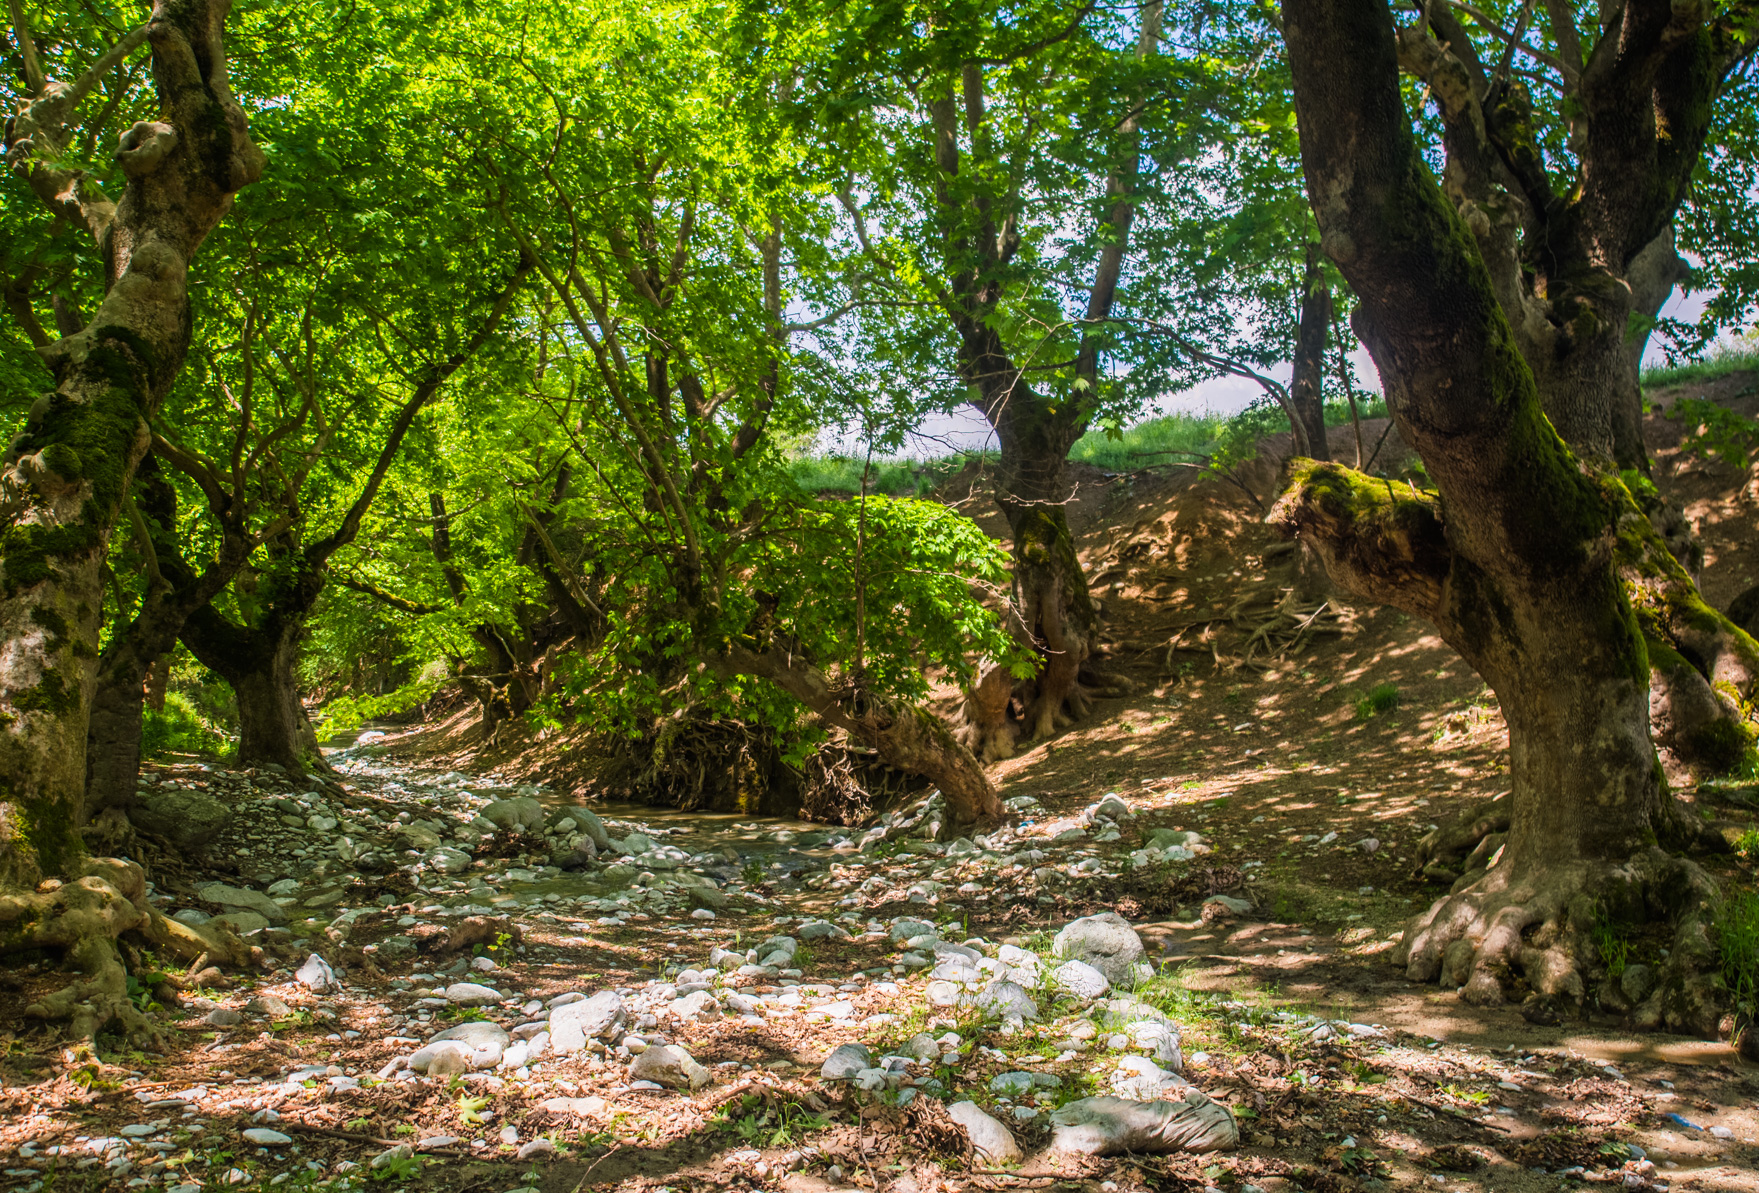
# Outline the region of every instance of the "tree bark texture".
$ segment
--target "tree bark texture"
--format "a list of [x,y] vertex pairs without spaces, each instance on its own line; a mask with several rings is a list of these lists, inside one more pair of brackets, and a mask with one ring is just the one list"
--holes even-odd
[[181,638],[201,663],[222,676],[233,689],[238,709],[240,735],[236,761],[243,766],[272,763],[299,775],[322,762],[315,733],[301,701],[298,671],[299,649],[308,615],[324,586],[324,577],[317,568],[305,566],[304,553],[291,552],[285,571],[277,572],[262,597],[263,615],[248,625],[223,616],[208,603],[191,614],[182,628]]
[[[1668,794],[1650,735],[1650,656],[1644,634],[1660,620],[1632,602],[1631,568],[1651,567],[1670,591],[1681,574],[1626,484],[1625,333],[1633,302],[1623,271],[1668,225],[1702,141],[1727,38],[1701,11],[1631,2],[1583,67],[1581,93],[1591,115],[1578,191],[1555,198],[1524,138],[1532,136],[1517,89],[1489,83],[1445,5],[1430,13],[1435,37],[1415,26],[1397,31],[1384,0],[1287,0],[1284,12],[1306,181],[1324,245],[1360,300],[1355,322],[1380,371],[1393,419],[1436,483],[1435,493],[1372,479],[1334,464],[1297,463],[1271,521],[1311,543],[1343,586],[1427,618],[1497,692],[1510,733],[1511,790],[1503,845],[1406,930],[1399,956],[1412,979],[1461,985],[1471,1000],[1494,1004],[1513,992],[1580,1003],[1597,960],[1585,934],[1599,914],[1672,918],[1680,935],[1652,1015],[1677,1027],[1714,1026],[1712,982],[1696,969],[1712,885],[1695,867],[1668,857],[1657,843],[1691,843],[1698,836]],[[1441,185],[1427,171],[1400,92],[1400,61],[1429,81],[1446,126],[1448,169]]]
[[[221,535],[221,548],[201,573],[196,573],[182,557],[175,533],[175,491],[157,467],[156,457],[149,455],[136,473],[133,486],[137,544],[147,563],[148,580],[141,604],[128,625],[114,632],[99,658],[87,737],[86,815],[90,819],[113,807],[124,811],[134,803],[137,788],[144,709],[155,672],[161,677],[187,617],[218,594],[244,566],[254,542],[238,523],[234,507],[210,511]],[[164,707],[161,687],[156,707]]]
[[[32,407],[29,424],[7,453],[0,485],[0,856],[0,882],[29,883],[44,873],[70,873],[79,863],[86,752],[103,596],[99,570],[132,477],[148,446],[148,422],[181,369],[191,339],[187,281],[190,259],[230,206],[234,192],[260,177],[264,160],[228,87],[223,36],[227,0],[158,0],[145,26],[129,35],[80,80],[39,85],[10,126],[7,162],[49,207],[89,232],[104,256],[106,295],[88,325],[39,349],[56,382]],[[100,78],[143,42],[151,48],[160,119],[136,124],[121,136],[116,158],[127,178],[121,198],[113,204],[85,172],[67,167],[74,111]]]
[[1320,245],[1308,244],[1307,249],[1289,395],[1295,415],[1295,436],[1299,452],[1314,460],[1327,461],[1331,459],[1324,410],[1323,379],[1328,334],[1332,316],[1331,292],[1320,263]]

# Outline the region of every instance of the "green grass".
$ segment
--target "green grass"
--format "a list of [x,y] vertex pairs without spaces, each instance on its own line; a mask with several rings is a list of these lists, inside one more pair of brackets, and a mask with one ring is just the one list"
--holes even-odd
[[[1258,437],[1288,430],[1288,423],[1279,410],[1260,404],[1232,416],[1180,412],[1146,419],[1114,437],[1101,430],[1088,431],[1071,449],[1068,459],[1110,471],[1132,471],[1181,463],[1196,464],[1230,446],[1229,439],[1245,439],[1255,443]],[[791,475],[802,490],[814,494],[860,494],[865,469],[868,493],[897,497],[923,497],[977,459],[993,462],[994,452],[967,452],[932,458],[888,458],[871,460],[845,455],[803,455],[790,463]],[[1359,415],[1364,420],[1387,417],[1385,399],[1373,394],[1358,397]],[[1331,401],[1325,407],[1327,426],[1345,426],[1351,422],[1347,402]],[[1244,454],[1234,445],[1236,458]]]
[[1399,689],[1397,685],[1389,682],[1384,682],[1373,687],[1366,696],[1356,702],[1355,711],[1357,719],[1366,720],[1395,708],[1399,701]]
[[1069,453],[1069,460],[1112,471],[1130,471],[1152,466],[1197,462],[1196,457],[1210,453],[1230,420],[1222,416],[1207,414],[1175,413],[1149,419],[1123,431],[1119,438],[1111,438],[1101,431],[1091,431],[1078,440]]
[[1730,896],[1723,901],[1717,917],[1718,941],[1723,974],[1736,1009],[1749,1017],[1759,1016],[1759,892],[1747,891]]
[[1703,359],[1680,364],[1643,369],[1641,376],[1642,385],[1647,388],[1659,388],[1693,382],[1709,381],[1732,373],[1749,370],[1759,370],[1759,343],[1750,338],[1744,338],[1716,345]]
[[190,754],[221,758],[232,750],[232,741],[221,733],[201,712],[192,700],[182,692],[173,691],[166,694],[164,710],[160,711],[148,706],[143,709],[141,748],[144,757],[155,757],[167,754]]
[[868,493],[896,497],[923,497],[932,492],[936,486],[963,469],[968,463],[979,458],[980,453],[962,453],[939,458],[921,460],[904,458],[878,459],[869,462],[857,457],[837,455],[799,457],[790,464],[790,471],[797,485],[806,492],[814,494],[835,493],[860,494],[865,464]]
[[1737,838],[1733,845],[1734,851],[1749,863],[1759,863],[1759,828],[1748,828]]

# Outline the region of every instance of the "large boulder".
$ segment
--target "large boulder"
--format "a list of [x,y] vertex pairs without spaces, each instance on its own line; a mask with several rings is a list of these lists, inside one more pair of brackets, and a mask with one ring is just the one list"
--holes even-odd
[[172,788],[153,788],[140,791],[136,804],[128,809],[128,817],[135,827],[161,839],[184,851],[200,851],[231,824],[233,809],[206,793]]
[[1123,1153],[1212,1152],[1238,1146],[1238,1127],[1230,1112],[1194,1087],[1186,1087],[1178,1100],[1137,1101],[1111,1097],[1088,1098],[1066,1104],[1052,1114],[1053,1134],[1051,1148],[1056,1151],[1090,1155],[1107,1155]]
[[231,910],[252,912],[263,917],[271,924],[278,925],[287,923],[289,918],[287,911],[273,899],[263,893],[218,882],[210,882],[197,887],[197,895],[204,900]]
[[524,830],[534,829],[543,824],[545,817],[543,805],[531,796],[491,802],[478,813],[479,817],[490,822],[496,829],[509,830],[516,828]]
[[1135,985],[1135,966],[1142,960],[1145,950],[1140,938],[1128,921],[1113,911],[1074,920],[1062,929],[1053,940],[1053,952],[1056,957],[1082,961],[1100,971],[1112,984]]

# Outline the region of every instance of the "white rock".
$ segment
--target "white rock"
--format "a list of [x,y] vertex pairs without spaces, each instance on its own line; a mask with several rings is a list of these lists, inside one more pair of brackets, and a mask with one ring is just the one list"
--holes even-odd
[[1005,980],[991,981],[975,997],[974,1001],[987,1017],[1005,1019],[1017,1018],[1029,1022],[1036,1021],[1040,1017],[1037,1005],[1024,988],[1016,983]]
[[243,1131],[243,1138],[249,1142],[261,1146],[281,1146],[293,1143],[291,1136],[268,1128],[251,1128]]
[[1182,1151],[1201,1153],[1230,1149],[1238,1144],[1238,1127],[1229,1111],[1193,1087],[1187,1087],[1177,1101],[1140,1101],[1106,1097],[1087,1098],[1064,1105],[1052,1115],[1053,1129],[1052,1150],[1091,1155],[1106,1155],[1124,1152],[1159,1153]]
[[873,1067],[872,1053],[865,1046],[857,1044],[844,1044],[832,1051],[821,1067],[821,1079],[828,1081],[853,1079],[860,1071]]
[[971,1140],[974,1149],[980,1157],[992,1164],[1012,1163],[1022,1159],[1022,1152],[1010,1131],[1001,1123],[986,1113],[972,1101],[962,1101],[946,1106],[947,1114],[964,1129]]
[[1052,978],[1058,989],[1079,999],[1092,1000],[1104,997],[1110,990],[1110,982],[1105,974],[1090,964],[1076,959],[1064,963],[1052,972]]
[[706,1023],[718,1021],[723,1015],[722,1007],[711,992],[704,990],[700,990],[673,1001],[668,1009],[686,1023]]
[[676,1044],[648,1048],[632,1060],[629,1070],[630,1076],[635,1081],[650,1081],[666,1088],[696,1090],[710,1083],[711,1075],[706,1068],[694,1060],[686,1050]]
[[1111,1080],[1111,1089],[1119,1097],[1137,1101],[1155,1101],[1181,1089],[1187,1084],[1181,1076],[1162,1069],[1151,1060],[1134,1055],[1121,1058]]
[[1107,912],[1078,919],[1063,928],[1053,940],[1054,956],[1083,961],[1102,972],[1112,984],[1131,983],[1135,977],[1134,968],[1144,955],[1145,951],[1140,938],[1128,921],[1114,912]]
[[502,995],[494,989],[475,983],[462,982],[452,984],[445,989],[444,995],[449,1002],[466,1007],[477,1007],[491,1005],[501,1001]]
[[373,1156],[369,1164],[370,1169],[381,1169],[390,1165],[395,1161],[412,1157],[414,1153],[413,1145],[405,1143],[395,1145]]
[[296,972],[295,977],[301,984],[316,992],[323,992],[340,986],[331,967],[324,958],[313,952]]
[[590,998],[553,1007],[549,1019],[552,1047],[561,1054],[578,1053],[584,1049],[589,1039],[610,1037],[625,1020],[624,999],[614,991],[600,991]]

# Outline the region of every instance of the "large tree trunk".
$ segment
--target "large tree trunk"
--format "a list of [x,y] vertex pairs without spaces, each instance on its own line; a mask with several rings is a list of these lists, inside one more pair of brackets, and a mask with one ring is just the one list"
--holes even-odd
[[[321,579],[310,578],[293,593],[270,603],[272,614],[259,626],[240,626],[206,605],[191,615],[183,627],[182,639],[199,661],[223,677],[233,689],[240,718],[237,763],[247,766],[272,763],[299,775],[324,764],[315,734],[300,698],[298,663],[305,616],[321,587]],[[309,586],[313,591],[311,596],[300,595]]]
[[[181,369],[191,340],[187,281],[190,259],[228,209],[234,192],[258,178],[265,162],[227,85],[222,32],[227,0],[158,0],[147,25],[129,34],[70,86],[43,79],[20,5],[11,8],[31,98],[6,125],[7,162],[55,212],[88,232],[103,252],[106,294],[88,327],[58,317],[65,338],[49,344],[38,327],[33,335],[57,385],[32,405],[28,429],[9,449],[0,486],[0,819],[0,952],[49,949],[62,952],[83,977],[25,1007],[27,1017],[68,1019],[75,1039],[87,1039],[113,1025],[139,1043],[154,1039],[154,1025],[134,1006],[115,940],[126,931],[186,964],[204,955],[233,965],[249,960],[249,951],[224,930],[201,932],[165,919],[147,903],[144,876],[131,862],[86,859],[80,835],[87,775],[86,755],[104,595],[99,572],[136,468],[148,448],[150,421]],[[70,119],[91,88],[143,42],[151,44],[158,120],[136,124],[121,137],[116,159],[128,181],[120,202],[112,206],[91,177],[61,164],[72,157]],[[46,873],[68,880],[36,885]]]
[[1065,511],[1074,491],[1067,479],[1066,457],[1077,431],[1065,418],[1033,401],[1020,401],[1010,405],[996,422],[1001,449],[997,472],[997,500],[1007,518],[1013,541],[1013,599],[1023,627],[1042,655],[1041,671],[1015,690],[1024,708],[1020,719],[1027,739],[1043,737],[1089,712],[1089,702],[1079,683],[1081,669],[1093,652],[1100,620],[1075,548]]
[[[144,708],[152,675],[164,676],[167,659],[187,618],[226,586],[247,560],[253,542],[239,528],[230,508],[210,512],[222,538],[217,556],[197,575],[181,556],[176,534],[176,495],[160,470],[155,456],[149,456],[135,475],[134,492],[136,545],[145,563],[147,581],[140,606],[130,624],[114,632],[99,660],[87,744],[86,812],[92,818],[111,808],[125,810],[135,802]],[[157,707],[163,708],[163,687],[159,689]]]
[[[1087,714],[1091,703],[1080,684],[1081,672],[1097,644],[1100,622],[1068,525],[1065,508],[1075,495],[1066,477],[1068,452],[1084,432],[1099,401],[1101,353],[1117,296],[1137,205],[1141,160],[1140,109],[1134,109],[1118,124],[1118,152],[1106,175],[1107,232],[1089,293],[1070,393],[1054,397],[1034,392],[990,320],[1003,294],[989,270],[1009,259],[1020,241],[1016,229],[995,227],[986,198],[978,200],[984,230],[974,248],[987,265],[956,278],[954,288],[967,305],[955,318],[960,337],[959,372],[981,397],[979,408],[996,432],[999,450],[996,498],[1009,523],[1013,544],[1013,629],[1040,655],[1040,672],[1001,694],[1007,671],[992,664],[982,670],[978,684],[967,695],[959,735],[961,743],[986,762],[1012,755],[1017,737],[1041,738]],[[950,92],[929,106],[937,129],[936,156],[944,177],[936,199],[950,210],[958,205],[946,184],[960,169],[955,103]],[[982,67],[972,62],[964,67],[962,84],[966,127],[975,148],[987,138]],[[1140,8],[1136,53],[1139,61],[1157,54],[1163,16],[1161,0],[1151,0]]]
[[[28,72],[33,97],[8,124],[8,163],[52,209],[89,233],[104,251],[106,295],[87,328],[39,347],[57,386],[32,406],[29,427],[8,452],[3,480],[4,530],[0,535],[0,719],[7,727],[0,740],[0,883],[31,884],[43,873],[69,874],[80,864],[87,739],[103,594],[99,570],[135,469],[148,447],[148,422],[181,369],[190,339],[187,275],[191,257],[231,204],[232,193],[259,177],[264,162],[227,87],[222,36],[226,0],[159,0],[146,26],[133,32],[72,86],[45,81],[34,68]],[[72,140],[71,117],[93,86],[142,42],[150,43],[159,102],[157,122],[137,124],[122,136],[117,158],[128,181],[120,202],[112,206],[93,179],[62,165]]]
[[239,715],[238,761],[245,766],[272,762],[298,774],[324,765],[314,730],[300,698],[299,665],[299,631],[265,634],[257,651],[226,675],[235,693]]
[[[1306,179],[1325,248],[1361,298],[1356,325],[1379,368],[1395,423],[1423,460],[1438,491],[1392,486],[1332,464],[1298,464],[1271,521],[1313,545],[1341,585],[1427,618],[1497,692],[1510,732],[1511,791],[1504,811],[1475,818],[1485,831],[1506,830],[1471,847],[1451,894],[1408,925],[1397,957],[1415,981],[1443,980],[1482,1004],[1525,992],[1538,1019],[1582,1001],[1600,961],[1588,934],[1596,925],[1673,920],[1676,932],[1660,989],[1637,1018],[1694,1030],[1715,1029],[1717,998],[1706,928],[1715,885],[1695,866],[1659,848],[1699,841],[1702,829],[1670,799],[1649,733],[1650,650],[1644,641],[1668,620],[1643,600],[1645,592],[1678,592],[1683,573],[1619,473],[1634,465],[1625,334],[1633,297],[1618,277],[1668,222],[1699,147],[1718,74],[1700,69],[1708,41],[1670,28],[1667,6],[1626,5],[1585,67],[1581,184],[1557,197],[1526,140],[1534,135],[1520,95],[1492,87],[1446,6],[1397,34],[1384,0],[1286,0],[1284,13]],[[1415,142],[1400,89],[1400,61],[1430,81],[1447,130],[1446,195],[1433,179]],[[1519,200],[1497,201],[1505,182],[1544,216],[1524,223]],[[1706,14],[1679,13],[1689,27]]]
[[134,802],[139,771],[146,680],[152,660],[143,657],[133,643],[121,648],[106,649],[97,677],[87,737],[86,812],[92,818],[113,807],[125,812]]

